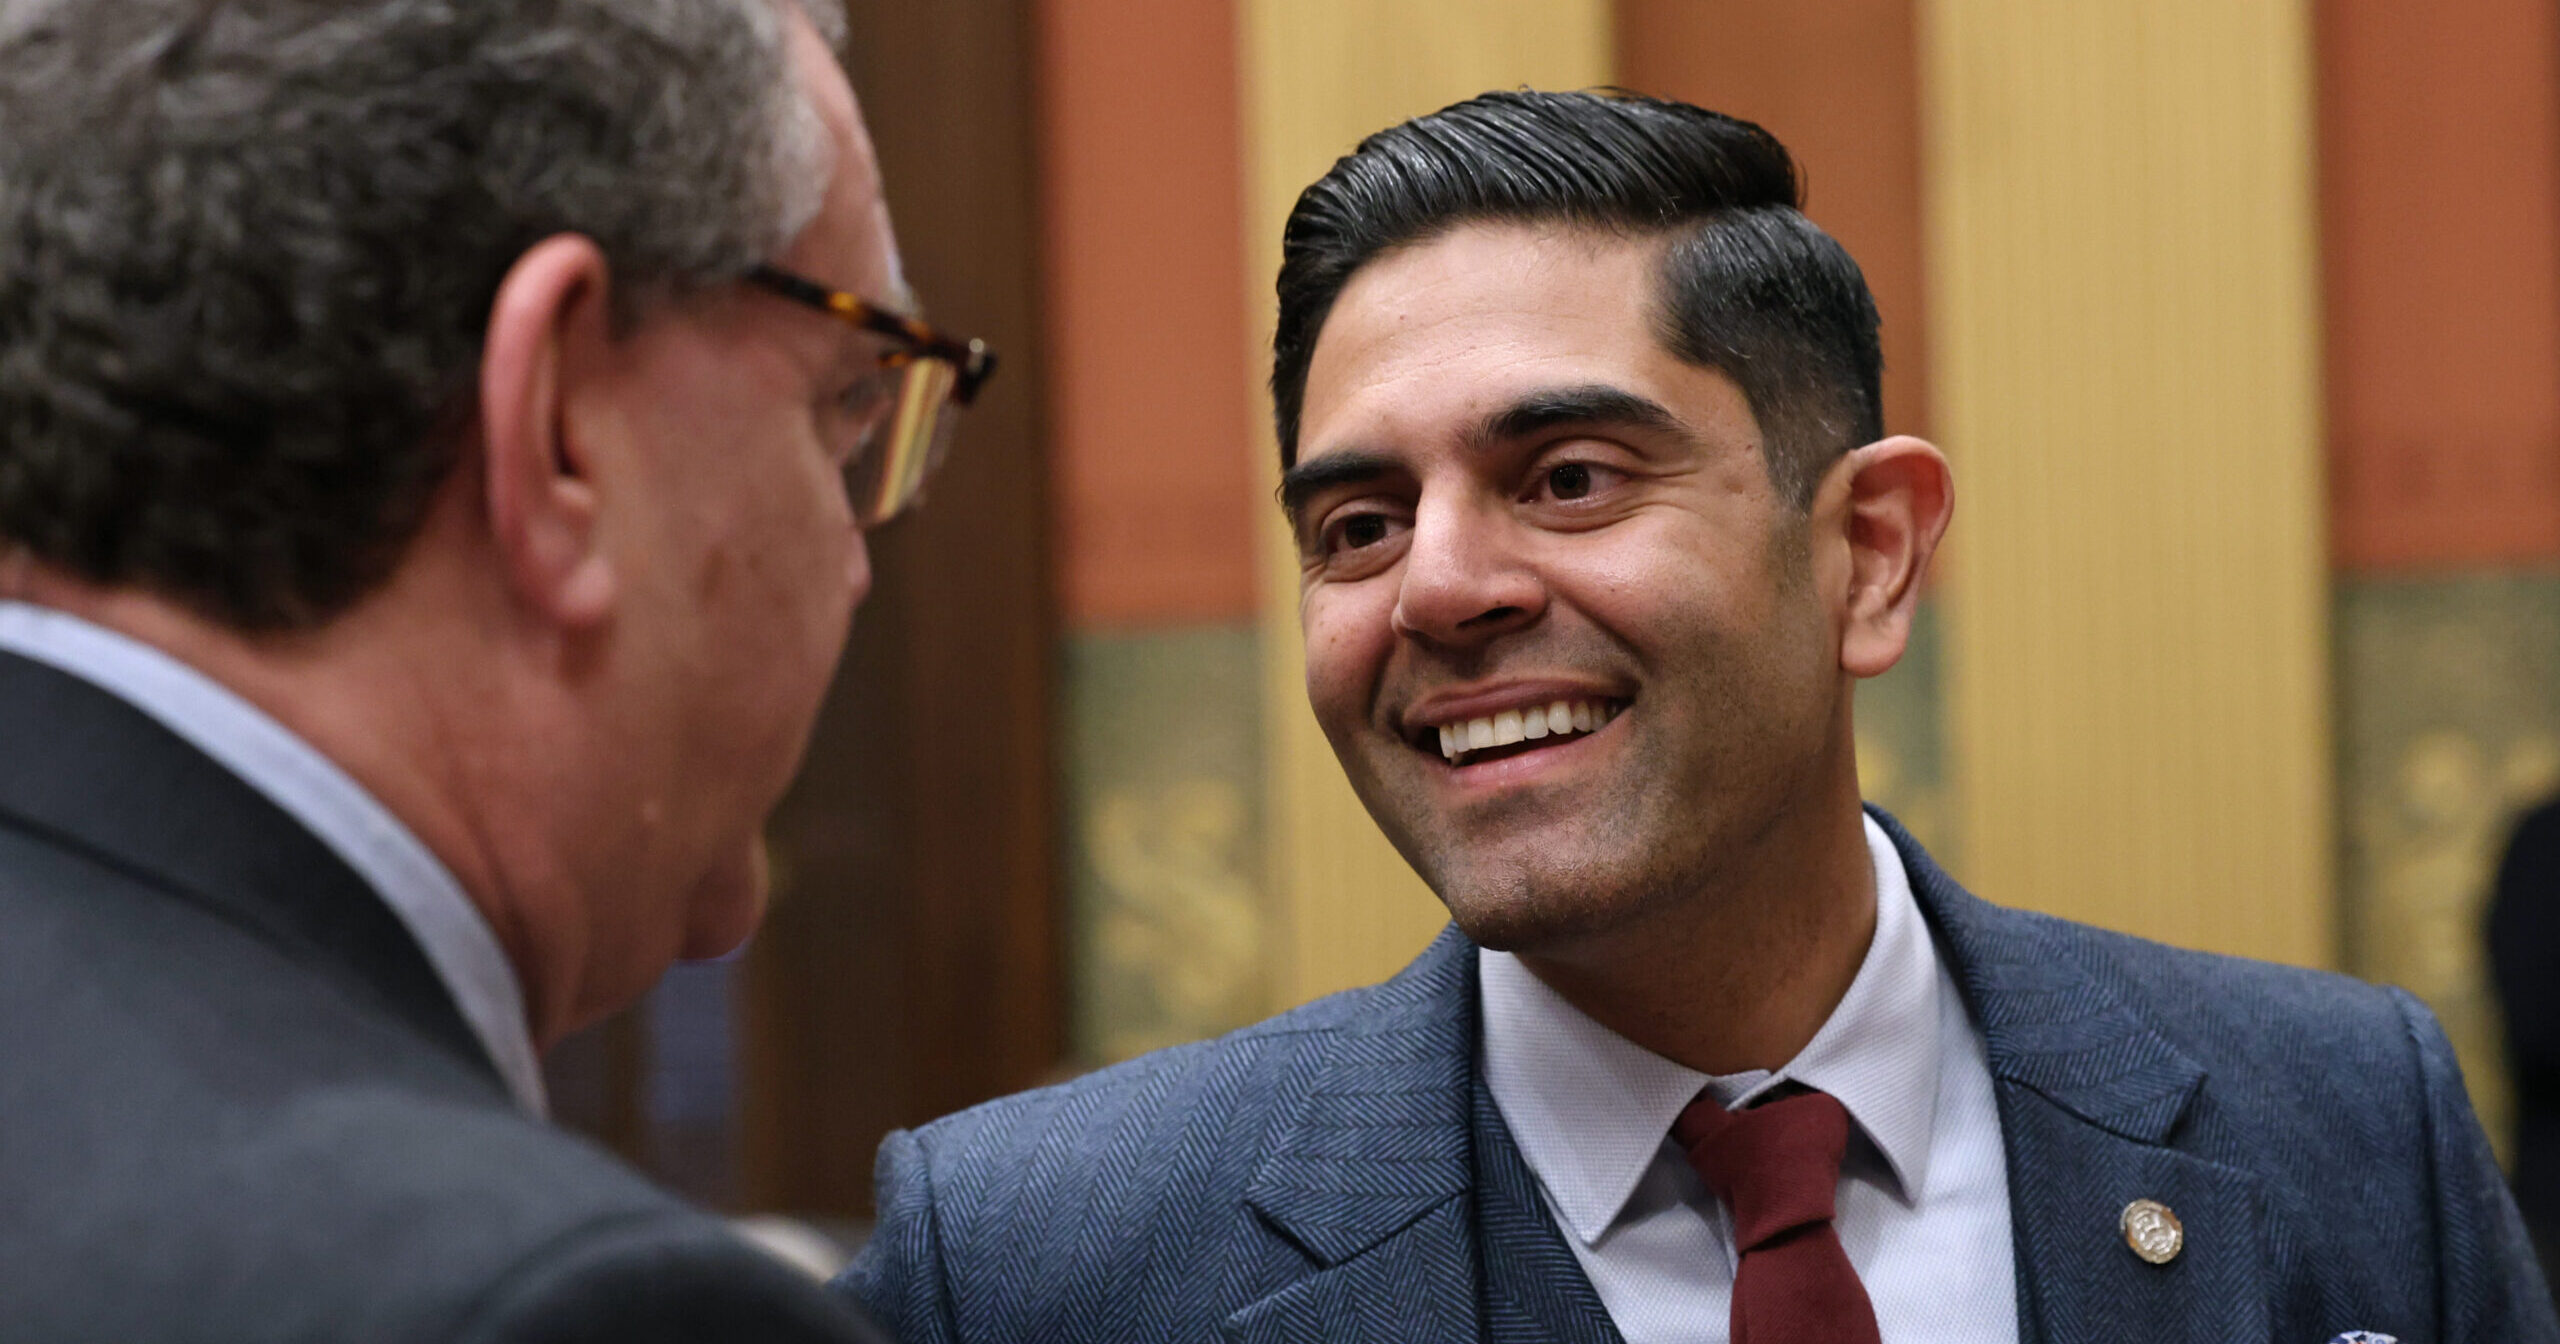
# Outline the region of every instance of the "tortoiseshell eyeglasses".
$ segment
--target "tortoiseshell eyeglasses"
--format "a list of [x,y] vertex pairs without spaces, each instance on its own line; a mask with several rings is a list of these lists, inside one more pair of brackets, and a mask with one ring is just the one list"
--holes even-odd
[[848,409],[866,425],[860,439],[845,460],[844,472],[857,526],[868,529],[890,520],[916,501],[945,454],[958,409],[968,406],[995,367],[995,355],[982,340],[951,338],[918,320],[772,265],[758,265],[745,278],[793,302],[825,312],[861,330],[886,338],[893,346],[882,354],[879,374],[865,379],[847,394]]

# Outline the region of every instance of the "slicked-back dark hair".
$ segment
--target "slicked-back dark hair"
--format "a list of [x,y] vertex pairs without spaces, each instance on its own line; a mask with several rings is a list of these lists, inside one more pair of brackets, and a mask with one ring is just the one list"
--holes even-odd
[[1842,452],[1882,436],[1878,316],[1862,273],[1843,248],[1803,216],[1800,180],[1785,147],[1759,126],[1694,106],[1615,91],[1550,93],[1523,90],[1485,94],[1370,135],[1301,195],[1285,227],[1272,383],[1283,464],[1295,461],[1307,373],[1318,337],[1340,292],[1358,270],[1381,255],[1474,222],[1557,223],[1669,240],[1655,309],[1662,341],[1682,359],[1723,372],[1743,391],[1763,432],[1771,479],[1780,497],[1803,509],[1827,465]]

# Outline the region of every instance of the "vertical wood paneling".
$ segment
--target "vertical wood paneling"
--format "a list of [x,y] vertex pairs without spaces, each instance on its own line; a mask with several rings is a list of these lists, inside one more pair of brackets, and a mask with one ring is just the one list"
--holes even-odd
[[1234,352],[1247,341],[1236,13],[1230,4],[1181,0],[1043,0],[1034,6],[1040,33],[1041,272],[1045,290],[1052,455],[1058,486],[1057,544],[1063,618],[1078,630],[1249,620],[1254,612],[1254,399],[1234,373]]
[[2196,946],[2319,965],[2334,959],[2313,199],[2310,16],[2302,0],[2156,0],[2140,5],[2055,5],[2046,0],[1929,0],[1922,7],[1936,416],[1956,469],[1962,556],[1947,585],[1954,746],[1968,875],[1986,896]]
[[[1489,89],[1522,86],[1568,90],[1610,80],[1610,14],[1605,0],[1243,0],[1249,219],[1245,233],[1255,332],[1243,370],[1263,415],[1256,448],[1265,499],[1278,474],[1264,394],[1280,228],[1300,191],[1369,132]],[[1272,883],[1283,933],[1273,950],[1275,994],[1286,1004],[1395,972],[1445,921],[1445,912],[1380,833],[1353,794],[1306,704],[1294,558],[1274,508],[1263,508],[1261,528]]]
[[2471,0],[2459,5],[2409,5],[2387,0],[2320,0],[2321,181],[2334,555],[2349,572],[2395,571],[2560,560],[2560,9],[2544,0]]
[[1048,541],[1051,506],[1041,438],[1030,44],[1026,11],[1009,0],[855,0],[850,70],[875,139],[910,278],[939,320],[992,341],[1006,362],[970,416],[926,507],[872,536],[874,580],[799,781],[770,827],[778,900],[746,968],[745,1198],[754,1207],[858,1217],[869,1209],[872,1156],[882,1134],[1045,1079],[1064,1052],[1064,1017],[1056,890],[1051,713],[1056,639]]

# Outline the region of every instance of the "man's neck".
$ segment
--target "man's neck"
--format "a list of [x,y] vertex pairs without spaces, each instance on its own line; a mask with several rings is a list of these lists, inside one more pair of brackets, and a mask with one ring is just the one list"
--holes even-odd
[[1713,884],[1650,919],[1563,951],[1520,951],[1520,962],[1581,1012],[1636,1044],[1699,1072],[1718,1075],[1780,1068],[1804,1049],[1845,996],[1872,942],[1877,916],[1874,872],[1853,787],[1847,809],[1827,809],[1822,826],[1759,848],[1763,861],[1737,864]]
[[527,920],[508,874],[526,867],[522,845],[510,847],[473,800],[519,793],[496,778],[523,749],[508,750],[492,725],[506,718],[500,693],[471,682],[473,659],[444,659],[404,641],[414,624],[393,611],[362,606],[318,632],[250,635],[234,631],[146,590],[95,585],[21,558],[8,566],[0,595],[49,607],[156,648],[237,695],[335,764],[427,847],[482,913],[519,977],[536,1039],[545,1043],[559,1032],[544,1029],[560,1013],[549,1006],[569,996],[539,972],[561,959],[541,956],[543,939]]

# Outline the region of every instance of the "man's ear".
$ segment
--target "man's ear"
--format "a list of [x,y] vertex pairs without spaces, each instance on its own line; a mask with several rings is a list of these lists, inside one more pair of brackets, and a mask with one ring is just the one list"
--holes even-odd
[[572,431],[566,410],[570,379],[612,343],[610,271],[600,247],[582,236],[562,233],[543,240],[518,258],[498,287],[480,367],[480,442],[484,456],[487,521],[506,574],[519,599],[558,624],[573,628],[593,627],[609,617],[616,595],[616,573],[601,544],[598,496],[585,446]]
[[1952,514],[1952,477],[1945,458],[1932,444],[1909,436],[1893,436],[1850,452],[1834,470],[1847,480],[1841,518],[1849,560],[1840,653],[1842,669],[1859,678],[1876,676],[1892,667],[1904,652],[1925,572]]

